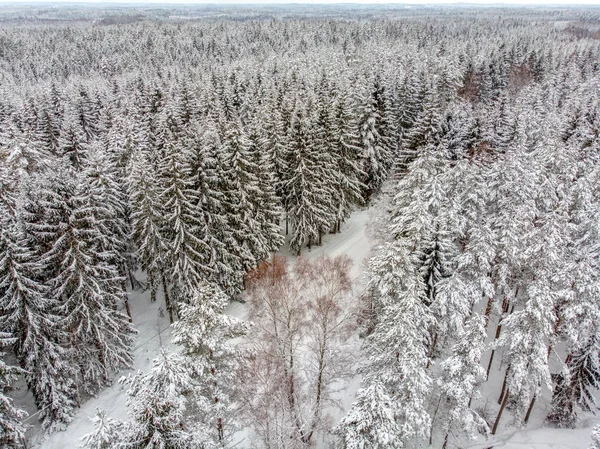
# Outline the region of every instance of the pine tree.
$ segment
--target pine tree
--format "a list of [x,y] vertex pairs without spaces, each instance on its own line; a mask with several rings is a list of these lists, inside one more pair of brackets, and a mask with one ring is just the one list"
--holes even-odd
[[131,238],[136,244],[138,258],[141,268],[147,272],[148,282],[151,292],[151,300],[155,302],[158,285],[165,277],[164,264],[168,249],[162,229],[164,217],[163,206],[159,194],[159,187],[151,175],[153,171],[145,153],[139,150],[134,152],[129,165],[129,176],[127,182],[131,214]]
[[[204,240],[205,234],[201,233],[203,225],[201,212],[198,206],[198,193],[193,188],[189,162],[182,142],[172,137],[166,139],[165,155],[160,162],[160,181],[161,185],[160,198],[165,215],[163,225],[164,234],[167,241],[167,255],[163,261],[169,269],[169,282],[185,296],[187,292],[197,287],[205,276],[209,276],[215,272],[214,261],[211,257],[212,250],[208,242]],[[177,304],[171,304],[170,315],[173,309],[176,310]]]
[[[7,395],[12,385],[17,379],[19,375],[23,374],[23,370],[16,367],[7,365],[3,360],[0,360],[0,448],[26,449],[25,433],[27,428],[23,421],[28,415],[25,411],[18,408],[14,405],[13,400]],[[0,335],[3,346],[11,344],[9,334]],[[1,352],[0,357],[5,356]]]
[[[516,311],[503,319],[504,332],[495,343],[495,347],[506,347],[506,355],[509,365],[507,369],[507,380],[505,396],[516,398],[517,411],[523,412],[529,403],[529,411],[524,419],[527,420],[534,400],[539,394],[543,385],[551,388],[551,381],[548,363],[548,348],[553,335],[556,319],[555,310],[556,294],[551,291],[548,280],[538,279],[527,288],[528,298],[522,310]],[[501,406],[492,434],[496,432],[503,409]]]
[[160,354],[153,362],[153,366],[150,372],[145,374],[141,372],[121,378],[120,383],[127,386],[128,404],[129,411],[132,422],[130,428],[117,440],[126,447],[133,449],[143,449],[150,447],[169,449],[188,449],[203,448],[208,442],[204,436],[195,431],[193,422],[188,418],[188,413],[194,407],[189,402],[186,396],[194,390],[194,382],[190,372],[189,365],[182,356],[175,354],[169,354],[163,349]]
[[69,160],[73,167],[78,171],[83,166],[86,156],[88,147],[85,134],[76,116],[71,112],[66,115],[61,125],[60,134],[58,140],[58,154]]
[[360,181],[366,177],[360,166],[360,156],[361,152],[358,128],[348,106],[345,92],[342,92],[337,100],[333,113],[333,128],[334,146],[333,150],[335,162],[337,166],[337,179],[335,183],[336,225],[336,229],[339,233],[341,222],[348,218],[352,209],[356,205],[360,205],[364,203],[363,192],[367,187]]
[[332,202],[333,198],[332,186],[327,185],[325,169],[321,163],[321,157],[312,143],[308,118],[305,111],[300,110],[296,111],[292,125],[293,132],[292,136],[293,160],[290,165],[291,176],[286,186],[288,190],[288,196],[285,201],[292,224],[293,232],[290,242],[290,247],[300,253],[302,246],[306,244],[310,246],[318,241],[321,230],[326,228],[334,222],[335,218],[332,212],[334,210]]
[[445,436],[443,448],[447,447],[451,435],[464,433],[473,439],[477,431],[489,432],[487,424],[471,407],[471,402],[477,396],[479,384],[485,380],[485,371],[481,364],[481,358],[484,351],[484,345],[486,337],[485,324],[485,317],[478,315],[473,315],[466,323],[463,332],[457,337],[457,343],[453,346],[451,356],[441,363],[442,374],[437,383],[440,389],[441,397],[445,411],[442,415]]
[[205,273],[204,280],[211,280],[218,285],[226,292],[232,295],[238,293],[241,287],[244,271],[238,254],[231,249],[235,249],[235,237],[227,219],[225,192],[224,165],[220,155],[221,142],[214,122],[208,121],[204,123],[205,129],[204,134],[200,136],[192,136],[190,155],[190,164],[192,187],[198,196],[198,206],[201,213],[200,219],[202,232],[207,243],[211,250],[210,259],[215,269]]
[[126,443],[122,445],[122,439],[127,436],[132,432],[131,426],[127,423],[117,421],[107,416],[105,411],[97,409],[96,416],[90,419],[94,424],[95,430],[91,433],[85,435],[79,439],[80,445],[79,447],[87,449],[112,449],[116,447],[129,447]]
[[361,111],[359,121],[359,129],[361,146],[363,151],[363,171],[367,174],[364,183],[367,187],[366,196],[369,197],[382,186],[393,164],[394,157],[392,143],[388,134],[388,124],[389,114],[387,101],[380,81],[376,79],[373,86],[373,90],[367,93],[361,103]]
[[28,244],[14,224],[5,222],[0,233],[0,301],[2,313],[0,321],[3,332],[10,332],[14,339],[14,348],[21,367],[25,372],[25,378],[40,412],[43,430],[49,433],[63,428],[72,419],[75,387],[73,380],[74,369],[70,361],[71,354],[57,343],[64,335],[53,312],[56,304],[48,298],[45,286],[39,282],[41,268],[39,261],[28,248]]
[[431,420],[424,400],[431,391],[432,380],[427,368],[429,361],[430,330],[434,323],[431,313],[425,305],[425,291],[422,278],[415,265],[414,255],[410,254],[405,242],[394,242],[383,247],[380,254],[371,259],[369,289],[374,297],[377,323],[373,332],[368,339],[368,347],[371,354],[366,377],[367,382],[380,381],[387,388],[396,404],[396,417],[400,430],[400,438],[403,444],[426,437],[429,433]]
[[600,426],[595,426],[593,429],[591,434],[592,438],[592,446],[588,449],[596,449],[600,448]]
[[557,380],[552,399],[552,410],[547,419],[559,427],[573,427],[576,421],[578,407],[585,412],[595,410],[596,404],[594,393],[600,386],[600,377],[599,340],[597,334],[593,334],[572,353],[567,357],[566,369],[563,373],[552,375]]
[[384,386],[378,383],[374,383],[368,387],[357,392],[357,397],[350,410],[333,430],[339,438],[340,447],[344,449],[361,449],[365,448],[380,449],[395,449],[404,447],[401,438],[402,433],[396,419],[396,408],[394,400],[386,392]]
[[236,243],[235,247],[230,250],[238,254],[246,271],[256,266],[259,261],[267,257],[269,253],[269,248],[262,233],[261,224],[258,218],[260,202],[259,180],[257,174],[259,167],[251,160],[250,149],[251,144],[244,131],[238,118],[229,124],[222,152],[225,156],[223,161],[225,169],[223,173],[225,184],[225,206],[227,210],[229,225],[233,232]]
[[281,218],[282,214],[281,199],[277,196],[276,189],[276,174],[274,166],[268,153],[264,150],[260,133],[260,129],[256,127],[251,127],[248,136],[250,144],[249,151],[250,159],[257,168],[258,188],[257,212],[263,238],[265,241],[265,249],[267,253],[277,251],[284,243],[285,239],[281,231]]
[[129,323],[128,317],[119,311],[118,307],[125,299],[122,282],[116,266],[111,263],[113,254],[103,250],[102,243],[108,236],[102,235],[102,229],[97,226],[98,221],[110,215],[107,205],[98,202],[85,171],[80,177],[70,204],[71,208],[68,224],[51,249],[43,258],[44,263],[59,267],[55,277],[49,281],[53,297],[57,304],[57,311],[68,335],[68,348],[76,349],[75,362],[80,367],[81,377],[76,381],[88,392],[92,394],[109,381],[111,372],[130,366],[133,360],[131,350],[133,329]]
[[180,306],[180,320],[173,324],[173,343],[183,346],[183,353],[188,359],[196,383],[194,393],[200,395],[197,419],[199,423],[198,429],[217,446],[225,446],[232,429],[235,410],[235,395],[238,389],[235,385],[239,353],[230,339],[241,336],[245,331],[245,323],[224,314],[228,301],[227,296],[216,286],[203,283],[188,303]]

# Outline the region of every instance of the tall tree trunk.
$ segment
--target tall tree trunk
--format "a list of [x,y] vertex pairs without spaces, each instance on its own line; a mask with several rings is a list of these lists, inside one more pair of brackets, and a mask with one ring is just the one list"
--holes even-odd
[[318,368],[318,373],[316,385],[315,405],[312,422],[310,426],[310,430],[308,434],[303,438],[303,442],[309,443],[319,422],[320,415],[323,390],[323,380],[325,369],[325,361],[326,353],[325,348],[326,342],[322,342],[322,346],[319,353]]
[[124,293],[124,302],[129,322],[131,323],[133,322],[128,296],[125,279],[123,277],[122,282],[122,286]]
[[136,281],[132,271],[131,269],[127,269],[127,271],[131,288],[133,290],[137,288],[135,287],[139,285],[139,282]]
[[506,370],[504,380],[503,382],[501,391],[500,396],[498,400],[498,404],[501,404],[502,401],[505,393],[507,384],[507,380],[510,368],[510,365],[509,365]]
[[[504,316],[508,310],[509,306],[509,301],[508,303],[506,296],[503,301],[502,308],[502,316],[498,323],[495,335],[494,342],[498,339],[501,333],[502,325],[502,320]],[[492,349],[486,373],[486,379],[489,379],[489,374],[492,366],[495,353],[495,349]]]
[[493,297],[490,296],[487,302],[484,314],[485,320],[485,328],[487,331],[488,322],[489,324],[489,319],[491,312],[492,305],[493,301]]
[[530,416],[536,400],[536,395],[533,395],[529,406],[524,419],[524,424],[526,425],[528,422],[530,418]]
[[[562,317],[559,315],[554,327],[554,330],[553,335],[556,335],[560,326]],[[551,342],[548,347],[547,355],[547,359],[549,359],[553,348],[553,346]]]
[[286,228],[285,235],[287,236],[289,232],[289,220],[287,211],[286,210],[285,223],[285,230]]
[[161,277],[162,281],[165,300],[165,304],[169,315],[171,325],[174,321],[173,317],[173,313],[171,301],[168,293],[168,289],[166,279],[164,274],[165,273],[161,271]]
[[441,395],[437,405],[431,421],[430,433],[429,434],[429,444],[431,447],[432,443],[433,430],[434,426],[436,417],[439,410],[439,409],[442,399]]
[[436,332],[433,339],[432,344],[430,348],[429,355],[426,368],[429,369],[437,343],[438,337],[438,333]]
[[502,401],[501,406],[499,410],[492,430],[491,435],[495,435],[498,428],[501,417],[508,400],[509,394],[509,389],[507,389],[503,400]]

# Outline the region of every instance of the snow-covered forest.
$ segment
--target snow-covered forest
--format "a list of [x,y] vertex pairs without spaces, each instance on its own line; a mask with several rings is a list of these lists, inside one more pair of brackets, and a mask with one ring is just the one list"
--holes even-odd
[[[493,447],[499,436],[528,429],[587,429],[600,422],[594,418],[600,375],[600,9],[325,7],[310,13],[298,6],[286,8],[58,8],[12,7],[0,12],[0,443],[0,448],[56,447],[98,449],[319,448],[360,449]],[[50,441],[89,417],[80,412],[90,403],[99,405],[90,430],[64,447]],[[355,216],[361,224],[343,255],[328,250],[327,242],[343,236]],[[127,397],[125,410],[114,417],[101,399],[110,388]],[[159,335],[146,369],[140,369],[138,349]],[[599,428],[572,447],[600,445]],[[141,321],[144,309],[153,311],[154,327]]]

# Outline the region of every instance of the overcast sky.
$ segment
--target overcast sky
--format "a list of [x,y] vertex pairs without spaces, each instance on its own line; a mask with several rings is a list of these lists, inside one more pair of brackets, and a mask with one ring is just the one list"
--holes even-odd
[[[97,3],[154,3],[187,4],[243,4],[247,5],[252,4],[287,4],[291,3],[302,4],[338,4],[342,3],[363,4],[448,4],[458,3],[457,0],[409,0],[405,1],[391,0],[249,0],[251,1],[237,0],[204,1],[192,0],[74,0],[0,0],[0,3]],[[494,4],[529,5],[600,5],[600,0],[574,0],[570,1],[560,0],[469,0],[460,3],[479,4],[489,5]]]

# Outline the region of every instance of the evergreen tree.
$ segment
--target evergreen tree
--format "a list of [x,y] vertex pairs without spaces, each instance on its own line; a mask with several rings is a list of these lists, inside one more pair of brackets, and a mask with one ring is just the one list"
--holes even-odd
[[466,323],[463,332],[457,337],[457,342],[452,349],[451,356],[441,363],[442,374],[438,382],[445,412],[442,416],[445,420],[443,426],[445,433],[443,448],[447,448],[451,435],[464,433],[473,439],[477,431],[489,432],[488,427],[483,418],[478,415],[471,407],[471,403],[478,393],[478,385],[485,380],[485,371],[481,364],[481,358],[484,351],[484,345],[486,337],[485,324],[485,317],[478,315],[473,315]]
[[168,249],[162,229],[164,217],[163,206],[159,194],[159,187],[156,181],[152,176],[152,168],[145,153],[139,150],[134,152],[129,165],[129,176],[127,182],[131,214],[131,238],[136,244],[138,258],[141,268],[147,272],[148,282],[151,292],[151,301],[155,301],[158,285],[165,277],[163,265]]
[[302,246],[306,244],[310,246],[318,241],[321,230],[327,228],[334,220],[332,201],[333,197],[332,186],[326,184],[325,168],[321,163],[321,156],[313,145],[309,128],[309,119],[304,111],[297,109],[292,125],[292,149],[291,177],[287,183],[288,195],[285,201],[292,224],[293,232],[290,242],[290,247],[300,253]]
[[404,447],[401,440],[401,431],[396,419],[396,407],[393,399],[387,393],[382,384],[374,383],[368,387],[357,392],[357,397],[350,410],[336,427],[334,431],[340,439],[340,447],[344,449],[361,449],[365,448],[382,449],[394,449]]
[[106,412],[97,408],[95,417],[91,418],[95,428],[93,432],[85,435],[79,439],[80,445],[79,447],[89,449],[112,449],[116,447],[129,447],[127,444],[122,442],[122,438],[132,432],[129,423],[120,422],[106,416]]
[[[26,442],[25,438],[26,426],[23,421],[28,415],[25,411],[18,408],[14,405],[13,401],[8,395],[12,385],[17,379],[18,375],[23,374],[22,370],[16,367],[7,365],[3,360],[0,360],[0,448],[26,449]],[[0,336],[3,340],[2,344],[5,346],[10,343],[9,334]]]
[[[206,273],[214,273],[215,269],[210,256],[212,252],[209,243],[205,241],[199,232],[202,228],[201,213],[199,209],[197,193],[193,188],[193,181],[191,177],[189,164],[181,141],[171,137],[166,140],[165,155],[160,162],[160,181],[161,185],[160,198],[165,212],[163,226],[167,247],[167,254],[163,262],[169,267],[169,283],[186,294],[188,290],[193,289],[198,286]],[[173,314],[171,308],[176,309],[176,304],[172,304],[169,313]]]
[[216,286],[203,283],[188,304],[180,304],[180,320],[173,324],[173,343],[183,346],[183,354],[188,358],[195,382],[194,393],[200,396],[197,400],[197,419],[199,423],[197,427],[215,446],[225,447],[231,434],[235,409],[235,395],[238,389],[235,383],[239,354],[230,339],[243,335],[246,326],[240,321],[224,314],[228,301],[227,296]]
[[38,408],[43,430],[49,432],[62,429],[71,421],[73,412],[75,387],[73,380],[74,369],[70,361],[71,353],[58,344],[64,335],[53,312],[56,304],[48,298],[45,286],[39,282],[41,267],[39,261],[28,248],[28,244],[14,224],[5,222],[0,233],[0,288],[1,320],[2,330],[14,336],[14,348],[21,367],[24,371],[27,384],[31,390]]
[[367,93],[361,103],[361,111],[359,121],[359,131],[361,145],[363,152],[363,171],[367,174],[364,183],[367,187],[366,196],[370,196],[382,186],[393,164],[394,157],[391,140],[388,134],[388,106],[380,80],[375,80],[372,90]]
[[333,115],[332,132],[334,140],[333,145],[334,160],[337,167],[336,172],[337,178],[335,184],[336,221],[335,226],[339,233],[341,223],[348,218],[353,206],[364,204],[363,192],[367,187],[360,181],[366,177],[360,166],[360,156],[361,152],[358,128],[352,115],[344,92],[340,96],[334,108]]
[[111,215],[107,205],[99,202],[95,195],[86,171],[79,177],[73,197],[70,202],[71,210],[66,227],[43,259],[44,263],[59,267],[57,273],[49,282],[53,298],[57,303],[57,312],[68,335],[66,344],[74,351],[75,362],[79,368],[81,377],[76,380],[86,391],[93,394],[110,380],[110,372],[131,366],[132,358],[131,350],[133,329],[128,321],[128,317],[118,310],[118,306],[126,299],[117,267],[112,264],[114,255],[102,249],[102,242],[109,237],[102,234],[102,228],[98,226],[98,221]]
[[429,361],[430,330],[434,323],[431,312],[425,305],[425,291],[422,278],[415,266],[414,255],[410,254],[404,241],[384,245],[380,254],[370,261],[370,277],[369,287],[376,303],[377,321],[374,331],[368,338],[368,347],[371,354],[366,377],[366,382],[381,381],[396,404],[396,418],[400,431],[400,440],[405,444],[425,437],[429,434],[431,419],[424,400],[431,391],[432,380],[427,368]]

